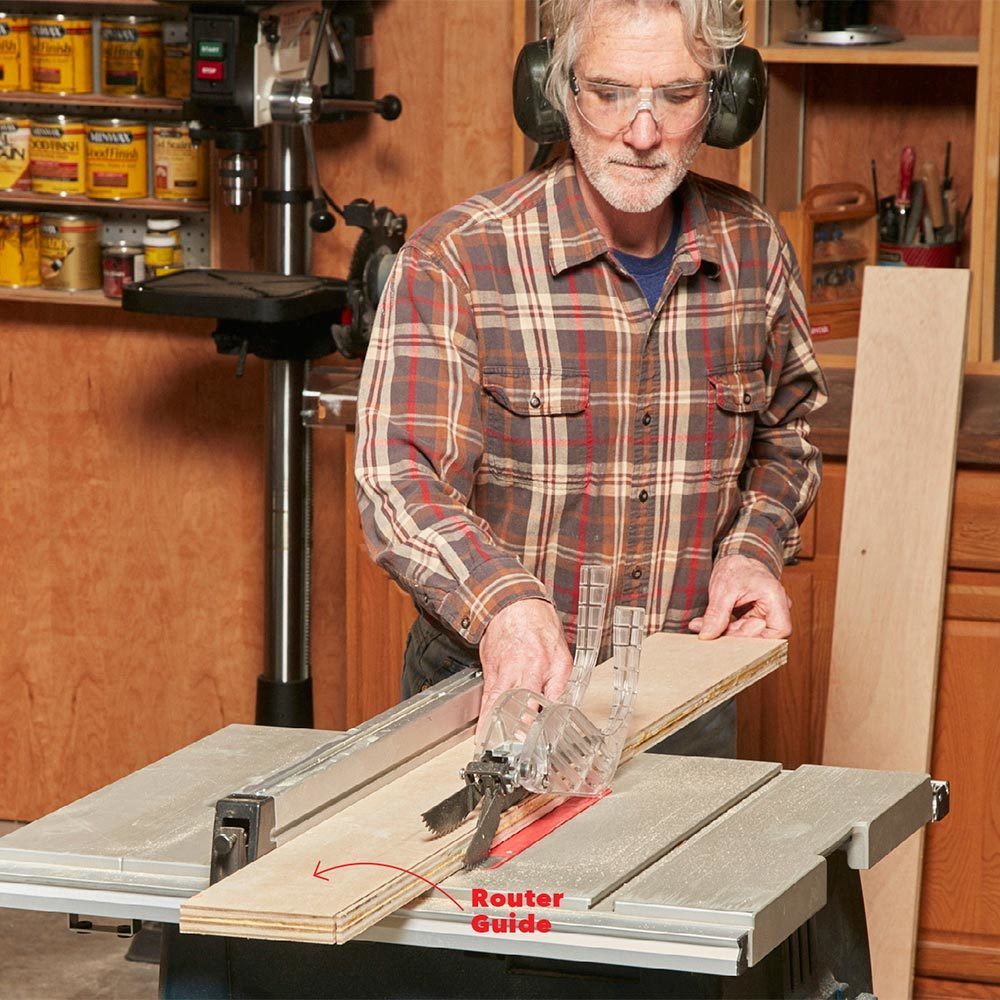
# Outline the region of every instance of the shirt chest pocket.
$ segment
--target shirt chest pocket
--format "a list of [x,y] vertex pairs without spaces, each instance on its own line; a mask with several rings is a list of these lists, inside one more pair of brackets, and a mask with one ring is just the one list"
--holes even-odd
[[730,482],[738,478],[746,462],[757,416],[767,408],[768,400],[766,380],[762,368],[722,370],[708,374],[709,388],[710,461],[712,479],[716,482]]
[[484,444],[483,471],[495,481],[526,486],[543,492],[560,493],[583,489],[589,480],[592,457],[592,440],[590,420],[589,379],[584,373],[570,371],[544,371],[525,369],[494,369],[483,372],[484,408]]

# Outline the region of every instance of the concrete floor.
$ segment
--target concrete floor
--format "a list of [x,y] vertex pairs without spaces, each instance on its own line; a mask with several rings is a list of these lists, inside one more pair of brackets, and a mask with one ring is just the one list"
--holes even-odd
[[[143,1000],[157,997],[158,966],[128,961],[124,958],[130,942],[107,933],[79,934],[67,930],[67,915],[0,908],[0,996],[6,1000]],[[0,837],[16,828],[15,824],[0,822]]]

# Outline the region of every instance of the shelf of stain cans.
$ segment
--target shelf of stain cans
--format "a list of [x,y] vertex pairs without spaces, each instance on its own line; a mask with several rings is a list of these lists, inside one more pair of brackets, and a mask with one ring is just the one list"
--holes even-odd
[[[68,99],[83,105],[115,109],[117,117],[132,117],[130,107],[180,117],[183,100],[190,95],[190,50],[187,21],[176,18],[186,16],[186,8],[181,7],[165,16],[164,8],[158,4],[109,4],[100,13],[92,14],[93,5],[88,5],[89,9],[75,10],[72,3],[58,4],[4,3],[0,0],[0,20],[28,19],[29,35],[22,40],[27,47],[22,56],[20,87],[13,89],[0,85],[0,100],[35,104]],[[156,22],[160,24],[160,66],[158,93],[123,93],[119,89],[105,94],[102,73],[102,21],[122,22],[127,18],[136,21],[135,27]],[[90,22],[90,88],[85,90],[72,85],[61,91],[35,88],[33,63],[30,48],[30,23],[51,21],[61,14],[70,22]],[[0,59],[4,49],[0,45]]]
[[[186,22],[142,15],[162,12],[154,4],[102,5],[100,14],[47,4],[24,3],[14,10],[6,7],[0,20],[10,23],[12,18],[51,25],[56,13],[64,13],[63,25],[80,34],[82,24],[89,25],[89,81],[86,70],[88,60],[79,58],[75,48],[71,67],[61,66],[59,84],[66,87],[61,93],[26,89],[39,83],[29,26],[17,69],[19,89],[0,88],[0,118],[26,119],[34,124],[60,115],[88,126],[115,118],[125,127],[141,124],[146,128],[145,191],[141,196],[134,181],[117,197],[93,197],[81,192],[58,192],[17,189],[0,191],[0,212],[38,214],[45,229],[45,215],[65,218],[76,229],[89,217],[99,221],[99,243],[107,248],[131,247],[138,258],[126,259],[123,266],[141,268],[142,254],[151,219],[176,219],[181,226],[172,233],[179,245],[178,264],[188,268],[210,265],[208,203],[202,190],[197,201],[176,197],[155,197],[156,187],[154,127],[181,125],[183,101],[189,77],[190,56]],[[136,70],[137,94],[104,93],[103,28],[113,23],[133,27],[155,25],[157,71],[150,72],[150,59],[144,59]],[[101,299],[98,291],[45,286],[47,282],[0,289],[2,298],[36,301],[68,300],[115,305],[115,299]],[[103,267],[105,295],[108,288],[108,260]],[[41,269],[51,279],[51,259]],[[139,19],[121,20],[132,13]],[[159,94],[165,84],[169,96]],[[10,59],[0,69],[9,70]]]
[[[0,13],[0,116],[0,130],[13,129],[0,136],[0,153],[11,153],[18,126],[29,126],[33,153],[36,135],[51,127],[51,143],[62,145],[62,135],[86,133],[86,153],[79,182],[62,191],[46,181],[36,183],[37,172],[31,170],[31,183],[13,185],[31,190],[30,196],[19,191],[7,200],[49,203],[52,191],[71,196],[73,205],[86,205],[89,197],[96,201],[126,199],[134,203],[152,199],[178,203],[177,211],[207,210],[207,149],[195,151],[180,121],[183,98],[189,93],[190,55],[186,21],[140,16],[125,16],[106,8],[98,17],[79,11],[59,15],[30,10]],[[42,156],[47,161],[58,155],[44,148]],[[135,168],[143,157],[146,176]],[[157,178],[156,163],[161,164],[163,177]],[[119,185],[114,178],[123,171],[125,175]],[[87,194],[77,190],[86,184]]]

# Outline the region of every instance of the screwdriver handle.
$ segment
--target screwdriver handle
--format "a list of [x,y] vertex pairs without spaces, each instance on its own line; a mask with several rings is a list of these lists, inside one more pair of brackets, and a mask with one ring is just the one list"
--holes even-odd
[[899,189],[897,201],[901,205],[909,205],[911,198],[911,189],[916,158],[914,146],[907,146],[902,149],[900,164]]

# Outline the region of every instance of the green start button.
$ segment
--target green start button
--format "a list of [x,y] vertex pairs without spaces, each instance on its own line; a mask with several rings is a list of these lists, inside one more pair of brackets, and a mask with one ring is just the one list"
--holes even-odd
[[218,40],[207,40],[203,39],[198,41],[197,58],[202,59],[211,59],[220,60],[224,59],[225,53],[225,42]]

